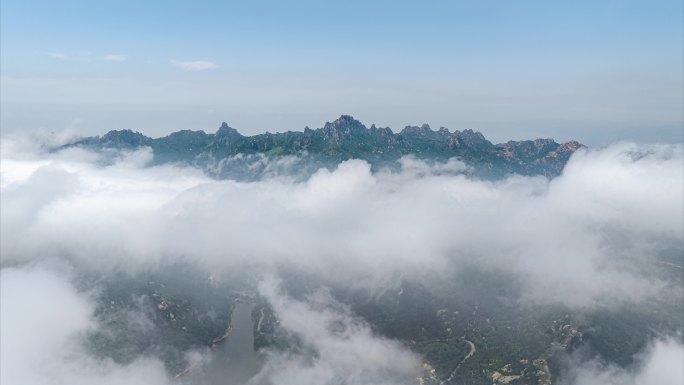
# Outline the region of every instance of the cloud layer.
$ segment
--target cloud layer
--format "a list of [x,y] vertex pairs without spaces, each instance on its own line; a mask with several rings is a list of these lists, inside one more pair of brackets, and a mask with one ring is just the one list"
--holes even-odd
[[682,145],[643,148],[626,143],[595,151],[581,151],[570,160],[562,176],[550,182],[543,178],[512,177],[498,182],[478,181],[444,170],[464,167],[456,163],[431,166],[411,158],[405,160],[401,171],[372,173],[367,163],[355,160],[342,163],[334,172],[323,169],[301,183],[282,175],[251,183],[212,180],[196,169],[167,166],[144,167],[151,158],[149,149],[121,155],[112,165],[103,165],[100,156],[77,149],[29,159],[4,151],[2,174],[2,253],[4,262],[29,260],[60,256],[92,267],[151,265],[163,258],[184,258],[216,270],[249,264],[269,268],[286,262],[323,275],[357,282],[386,283],[403,278],[448,279],[464,265],[492,266],[525,279],[524,296],[531,300],[585,306],[598,302],[637,300],[658,294],[668,283],[649,274],[662,262],[659,257],[663,250],[682,250]]
[[[162,364],[153,357],[141,358],[126,366],[90,356],[82,344],[84,332],[100,327],[93,319],[93,294],[77,292],[68,277],[82,269],[106,272],[113,268],[134,272],[151,269],[168,260],[183,260],[220,277],[223,272],[237,272],[258,279],[284,266],[291,266],[329,282],[382,291],[409,280],[437,286],[450,281],[468,266],[496,272],[520,284],[520,300],[535,303],[561,303],[573,308],[608,306],[657,298],[682,298],[681,282],[662,271],[680,272],[683,239],[684,158],[682,145],[639,146],[625,142],[601,150],[582,150],[575,154],[560,177],[553,179],[514,176],[495,182],[472,179],[462,173],[468,167],[455,159],[443,164],[429,164],[410,157],[402,159],[401,170],[372,172],[366,161],[346,161],[333,170],[322,169],[306,180],[282,172],[293,159],[264,159],[265,178],[250,183],[209,178],[198,169],[175,166],[149,166],[153,153],[148,149],[132,152],[98,154],[78,149],[47,153],[33,140],[3,139],[0,169],[2,284],[2,383],[88,383],[97,377],[104,383],[168,383]],[[375,334],[365,322],[325,294],[295,299],[282,292],[276,279],[266,279],[258,291],[274,310],[282,329],[302,344],[300,353],[271,351],[253,383],[310,383],[389,384],[415,378],[420,359],[397,342]],[[653,343],[636,374],[594,362],[576,362],[563,381],[569,385],[666,383],[655,379],[678,379],[670,374],[681,354],[680,344],[666,340]]]

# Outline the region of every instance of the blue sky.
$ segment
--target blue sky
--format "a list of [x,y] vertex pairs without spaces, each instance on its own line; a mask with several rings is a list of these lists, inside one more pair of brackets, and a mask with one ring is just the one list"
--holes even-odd
[[619,138],[681,140],[683,108],[683,1],[490,1],[486,0],[405,2],[401,1],[68,1],[1,0],[2,131],[72,129],[88,134],[128,127],[155,136],[181,129],[214,130],[224,119],[245,134],[317,127],[341,114],[351,114],[363,121],[399,129],[406,125],[424,123],[456,129],[475,128],[496,140],[542,136],[579,139],[598,143]]

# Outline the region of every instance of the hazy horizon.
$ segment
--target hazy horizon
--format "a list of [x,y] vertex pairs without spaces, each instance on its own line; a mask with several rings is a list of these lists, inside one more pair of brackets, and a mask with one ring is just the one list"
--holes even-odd
[[[502,143],[512,140],[532,140],[540,138],[549,138],[561,142],[574,140],[591,147],[604,147],[617,142],[625,141],[645,144],[660,143],[682,143],[684,139],[684,131],[678,127],[664,126],[644,128],[634,127],[610,127],[589,125],[589,127],[570,129],[558,123],[545,125],[539,127],[521,122],[494,122],[474,124],[445,125],[441,124],[437,125],[426,122],[417,122],[403,123],[397,126],[386,125],[365,121],[352,114],[339,114],[333,117],[322,120],[318,123],[306,124],[300,127],[285,127],[266,130],[237,126],[228,119],[219,119],[212,122],[208,122],[206,127],[196,124],[181,125],[175,128],[155,129],[140,127],[136,125],[112,126],[111,124],[95,125],[85,129],[71,126],[60,129],[50,129],[43,126],[27,132],[61,134],[68,136],[74,135],[79,137],[96,136],[101,136],[112,130],[130,130],[141,133],[148,137],[159,138],[181,130],[203,131],[207,133],[214,133],[224,122],[244,136],[252,136],[266,133],[301,132],[307,127],[313,129],[319,128],[343,115],[351,115],[366,126],[389,127],[394,133],[398,133],[407,126],[420,126],[426,123],[435,131],[442,127],[446,128],[451,132],[469,129],[481,133],[492,143]],[[0,133],[0,137],[22,135],[28,133],[22,130],[5,130]],[[510,125],[518,125],[523,128],[519,130],[509,129]],[[191,116],[185,119],[190,120]]]

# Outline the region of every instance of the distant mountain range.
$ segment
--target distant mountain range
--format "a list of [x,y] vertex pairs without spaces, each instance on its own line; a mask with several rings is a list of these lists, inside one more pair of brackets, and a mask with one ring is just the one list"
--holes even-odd
[[200,166],[218,178],[251,179],[265,172],[264,159],[275,160],[294,155],[312,162],[300,162],[299,166],[314,170],[320,166],[331,168],[344,160],[361,159],[368,161],[375,168],[397,166],[400,158],[409,154],[428,162],[443,161],[456,157],[466,163],[474,176],[489,179],[497,179],[510,174],[558,176],[571,155],[583,145],[573,140],[560,144],[551,139],[539,139],[492,144],[480,132],[469,130],[451,132],[443,127],[434,132],[426,123],[420,126],[407,126],[397,134],[387,127],[366,126],[348,114],[317,129],[306,128],[301,132],[267,133],[250,136],[244,136],[224,122],[213,135],[202,131],[182,130],[160,138],[152,138],[130,130],[113,130],[103,136],[82,138],[67,147],[78,146],[100,151],[115,149],[130,150],[149,146],[154,152],[153,164],[178,163]]

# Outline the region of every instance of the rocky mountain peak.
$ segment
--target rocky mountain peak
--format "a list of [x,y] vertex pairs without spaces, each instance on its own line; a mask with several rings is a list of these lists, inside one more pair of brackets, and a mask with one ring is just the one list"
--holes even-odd
[[366,126],[362,123],[354,118],[350,115],[341,115],[339,118],[332,122],[327,122],[323,129],[329,131],[337,131],[341,133],[350,133],[356,131],[363,131],[367,130]]
[[402,135],[426,136],[433,132],[428,124],[423,124],[419,127],[420,126],[407,126],[399,133]]
[[574,140],[571,141],[565,142],[561,144],[558,150],[568,151],[573,152],[581,148],[587,147]]
[[222,122],[221,126],[220,126],[215,135],[218,137],[241,136],[242,136],[237,130],[229,126],[226,122]]
[[325,139],[335,144],[339,144],[341,141],[348,140],[357,135],[364,135],[368,130],[364,124],[349,115],[341,115],[339,118],[332,122],[327,122],[321,130]]
[[141,133],[136,131],[133,131],[129,129],[123,130],[113,130],[108,132],[101,138],[101,142],[108,145],[113,147],[118,146],[125,146],[136,147],[141,146],[146,144],[149,139]]
[[493,146],[484,136],[481,132],[468,129],[466,129],[460,132],[456,131],[454,134],[462,144],[471,147],[489,147]]
[[480,140],[486,140],[484,136],[481,132],[477,131],[473,131],[472,129],[466,129],[461,132],[460,131],[460,136],[465,139]]

